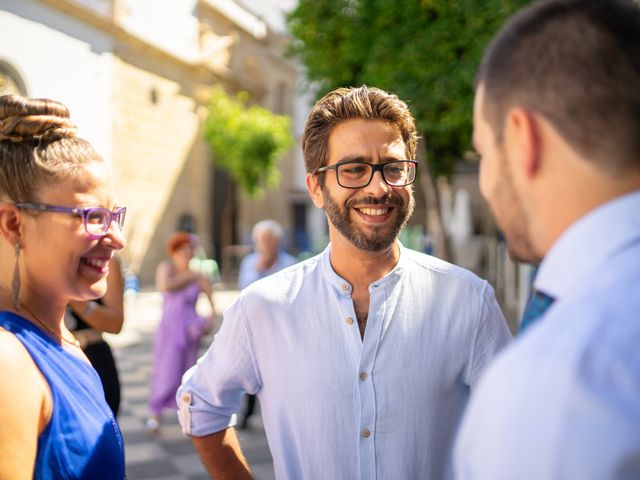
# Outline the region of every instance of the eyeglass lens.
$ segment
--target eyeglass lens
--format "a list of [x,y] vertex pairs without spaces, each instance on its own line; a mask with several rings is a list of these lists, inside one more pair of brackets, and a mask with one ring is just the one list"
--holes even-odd
[[124,222],[124,211],[119,209],[116,213],[104,208],[95,208],[87,211],[85,218],[85,227],[88,234],[101,235],[108,231],[112,221],[116,221],[116,222],[121,230]]
[[[347,163],[338,165],[338,180],[341,186],[355,188],[365,186],[370,182],[373,175],[374,168],[371,164],[357,162]],[[413,182],[415,178],[415,165],[411,162],[403,161],[385,163],[382,167],[382,175],[384,179],[389,185],[396,186],[404,186]]]

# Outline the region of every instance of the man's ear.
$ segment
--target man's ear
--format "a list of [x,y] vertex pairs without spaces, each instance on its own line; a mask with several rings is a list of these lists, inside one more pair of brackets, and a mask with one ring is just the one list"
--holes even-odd
[[324,199],[322,189],[319,184],[318,180],[318,176],[307,172],[306,179],[306,186],[309,193],[314,204],[318,208],[323,208],[324,204]]
[[22,214],[18,208],[8,203],[0,203],[0,235],[11,245],[13,245],[21,240],[21,216]]
[[521,107],[514,107],[506,114],[504,133],[504,144],[508,156],[513,162],[512,168],[518,169],[520,174],[527,178],[532,178],[537,174],[541,166],[541,148],[539,132],[539,127],[537,119],[531,112]]

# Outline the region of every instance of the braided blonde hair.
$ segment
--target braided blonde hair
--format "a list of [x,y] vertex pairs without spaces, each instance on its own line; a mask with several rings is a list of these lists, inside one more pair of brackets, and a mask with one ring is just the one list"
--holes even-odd
[[79,176],[84,170],[83,166],[94,161],[102,162],[101,157],[87,141],[76,137],[76,127],[71,123],[69,111],[62,103],[47,99],[28,98],[17,95],[0,95],[0,199],[16,202],[36,201],[37,193],[43,186]]

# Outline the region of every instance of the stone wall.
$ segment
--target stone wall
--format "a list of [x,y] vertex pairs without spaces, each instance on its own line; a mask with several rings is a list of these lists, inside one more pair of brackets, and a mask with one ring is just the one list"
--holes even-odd
[[211,251],[209,213],[211,208],[210,187],[212,176],[211,155],[202,138],[201,121],[203,106],[198,104],[194,94],[198,84],[197,77],[185,66],[172,63],[129,45],[119,45],[116,49],[113,98],[114,112],[113,139],[113,159],[119,195],[128,207],[127,232],[129,243],[125,255],[133,270],[139,272],[143,284],[152,283],[156,264],[165,258],[165,244],[167,237],[177,229],[182,215],[188,214],[193,217],[195,229],[206,251]]

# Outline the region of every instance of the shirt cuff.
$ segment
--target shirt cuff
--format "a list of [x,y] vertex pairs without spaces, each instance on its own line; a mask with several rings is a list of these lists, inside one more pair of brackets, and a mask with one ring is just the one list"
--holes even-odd
[[183,385],[177,390],[178,418],[183,434],[190,436],[206,436],[226,429],[235,426],[237,422],[237,414],[222,415],[213,411],[211,406],[192,392],[188,391]]

